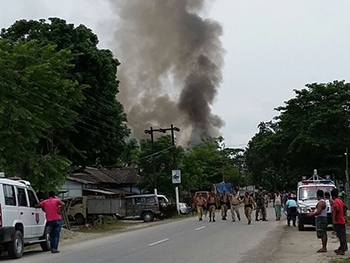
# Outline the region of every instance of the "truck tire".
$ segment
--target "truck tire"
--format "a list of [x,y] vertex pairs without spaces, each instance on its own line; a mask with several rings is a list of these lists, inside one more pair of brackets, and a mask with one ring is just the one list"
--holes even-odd
[[142,215],[142,220],[143,218],[144,222],[150,222],[154,221],[154,214],[151,212],[144,212]]
[[23,236],[21,232],[17,230],[16,230],[13,237],[13,240],[9,242],[7,247],[8,253],[10,258],[17,259],[22,257],[23,253],[24,245]]
[[43,251],[50,251],[51,249],[50,238],[49,233],[50,229],[48,225],[47,227],[46,225],[43,237],[44,241],[40,243],[40,245]]
[[85,222],[84,216],[81,214],[76,214],[74,218],[75,219],[75,223],[78,225],[83,225]]

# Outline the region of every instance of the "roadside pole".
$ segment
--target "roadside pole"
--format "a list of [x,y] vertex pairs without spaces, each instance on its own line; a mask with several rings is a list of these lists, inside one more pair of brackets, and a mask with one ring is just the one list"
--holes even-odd
[[180,214],[179,207],[179,191],[178,186],[175,187],[175,191],[176,201],[177,213]]

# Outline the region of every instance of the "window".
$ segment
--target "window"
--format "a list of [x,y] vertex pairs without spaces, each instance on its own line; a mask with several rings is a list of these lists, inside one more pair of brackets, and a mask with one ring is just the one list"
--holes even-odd
[[3,185],[3,188],[5,200],[5,204],[8,205],[12,206],[16,206],[16,201],[14,187],[9,185]]
[[143,204],[143,202],[142,197],[135,197],[135,204],[138,205]]
[[156,201],[154,196],[150,197],[145,197],[145,203],[148,204],[156,204]]
[[72,201],[71,206],[72,207],[73,207],[80,204],[80,206],[83,202],[83,199],[81,198],[76,198]]
[[18,205],[21,206],[28,206],[27,198],[26,196],[25,189],[23,188],[17,188],[18,194],[17,192]]
[[28,192],[29,201],[30,205],[30,207],[35,207],[36,203],[37,205],[38,203],[37,199],[33,191],[31,190],[26,191]]

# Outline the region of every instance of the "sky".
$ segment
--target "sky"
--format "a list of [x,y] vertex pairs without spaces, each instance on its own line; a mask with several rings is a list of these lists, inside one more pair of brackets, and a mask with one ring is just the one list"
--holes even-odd
[[[223,35],[221,39],[225,52],[223,74],[223,78],[218,95],[212,108],[213,113],[218,115],[224,120],[225,126],[220,130],[224,138],[226,147],[245,147],[250,140],[258,130],[257,126],[262,121],[270,121],[279,113],[273,110],[294,96],[293,89],[302,89],[305,84],[317,82],[322,83],[337,80],[349,81],[350,43],[350,1],[346,0],[333,1],[319,0],[295,0],[291,1],[275,0],[213,0],[207,13],[203,15],[220,23],[223,28]],[[83,24],[92,29],[98,36],[100,40],[100,48],[113,49],[113,33],[110,29],[118,25],[118,18],[110,7],[108,0],[30,0],[0,0],[0,28],[6,28],[19,19],[36,19],[52,17],[59,17],[77,25]],[[113,0],[117,2],[134,0]]]

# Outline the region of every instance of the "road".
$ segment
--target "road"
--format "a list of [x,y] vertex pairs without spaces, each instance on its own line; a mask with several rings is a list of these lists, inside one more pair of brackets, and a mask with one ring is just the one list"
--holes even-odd
[[[269,222],[257,222],[253,221],[251,225],[248,225],[244,215],[241,222],[222,221],[217,213],[217,222],[213,223],[208,222],[208,217],[201,221],[196,218],[189,218],[127,232],[120,233],[78,243],[74,244],[64,245],[60,247],[61,253],[55,254],[40,251],[28,252],[20,259],[15,261],[18,263],[22,262],[29,263],[63,263],[74,263],[78,262],[91,263],[119,262],[128,263],[152,263],[156,262],[161,263],[181,263],[185,262],[192,263],[208,263],[214,262],[218,263],[227,262],[255,262],[252,258],[245,260],[247,256],[255,255],[259,258],[259,253],[250,253],[250,251],[256,252],[259,245],[262,241],[282,226],[282,222],[275,222],[272,208],[268,208]],[[263,262],[260,257],[256,262]]]

